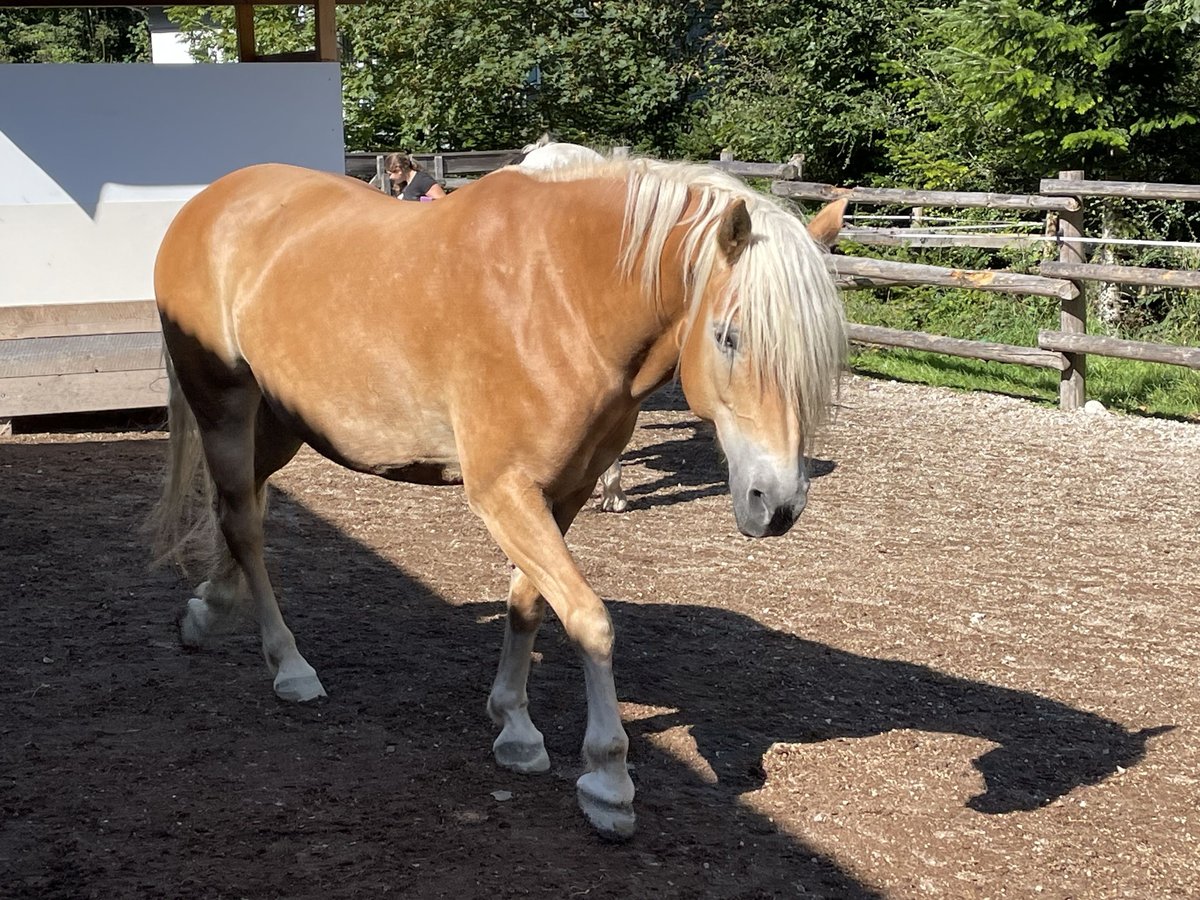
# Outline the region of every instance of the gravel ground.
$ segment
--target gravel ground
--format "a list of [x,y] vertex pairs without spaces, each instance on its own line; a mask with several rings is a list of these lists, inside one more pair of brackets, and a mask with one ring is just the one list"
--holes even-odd
[[625,846],[599,844],[576,815],[571,786],[583,724],[581,674],[556,622],[546,623],[531,681],[531,705],[556,765],[548,777],[522,780],[490,763],[491,727],[481,712],[497,654],[507,564],[455,490],[400,486],[346,472],[307,451],[276,478],[270,563],[298,639],[332,695],[314,708],[278,705],[251,635],[199,654],[180,653],[172,629],[187,588],[168,573],[147,573],[135,525],[154,495],[164,443],[158,431],[23,435],[0,441],[0,540],[6,613],[0,639],[0,892],[7,896],[338,897],[974,897],[1147,898],[1200,896],[1200,578],[1199,425],[1112,415],[1066,414],[1015,399],[852,378],[816,456],[809,508],[789,537],[757,542],[738,537],[713,443],[670,390],[651,401],[625,459],[631,510],[618,516],[585,509],[569,538],[582,567],[612,608],[618,631],[618,684],[638,787],[639,834]]

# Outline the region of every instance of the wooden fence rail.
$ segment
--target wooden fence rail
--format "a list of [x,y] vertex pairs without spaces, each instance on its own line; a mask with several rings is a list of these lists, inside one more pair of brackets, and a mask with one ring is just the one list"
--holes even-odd
[[[773,195],[822,202],[844,197],[856,204],[914,207],[910,228],[843,227],[841,238],[867,245],[922,247],[1026,248],[1038,245],[1057,245],[1059,259],[1040,261],[1038,275],[995,270],[966,270],[845,256],[830,257],[829,265],[841,286],[854,289],[909,285],[929,285],[1057,298],[1061,301],[1059,330],[1042,330],[1035,349],[857,324],[849,326],[852,341],[1060,370],[1060,405],[1065,409],[1081,408],[1086,398],[1086,359],[1089,354],[1200,368],[1200,349],[1125,340],[1087,334],[1085,282],[1098,282],[1200,290],[1200,271],[1086,263],[1083,246],[1094,240],[1083,235],[1084,197],[1125,197],[1139,199],[1200,200],[1200,186],[1090,181],[1074,170],[1041,182],[1041,195],[1019,195],[846,187],[796,181],[777,182],[771,186]],[[1012,233],[928,233],[918,226],[929,207],[1047,211],[1046,234]]]

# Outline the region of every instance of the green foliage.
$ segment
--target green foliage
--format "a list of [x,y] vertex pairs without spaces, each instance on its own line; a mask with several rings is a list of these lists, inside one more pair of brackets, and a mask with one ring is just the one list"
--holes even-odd
[[1200,45],[1173,8],[1141,9],[1126,3],[1082,3],[1077,0],[961,0],[948,6],[919,11],[907,19],[916,36],[916,68],[893,64],[898,89],[908,94],[912,120],[888,136],[897,175],[903,181],[956,186],[1020,186],[1064,168],[1084,169],[1093,177],[1121,177],[1155,170],[1161,155],[1163,134],[1172,133],[1192,142],[1200,135],[1197,73]]
[[[346,141],[349,149],[400,148],[413,150],[497,148],[524,144],[550,129],[566,140],[627,145],[664,153],[670,151],[697,74],[692,36],[701,9],[692,3],[660,4],[648,0],[507,2],[476,0],[453,4],[414,0],[406,3],[376,2],[338,7],[338,24],[344,50],[343,71]],[[189,35],[193,53],[202,60],[236,56],[231,7],[182,8],[168,10]],[[258,7],[254,18],[259,53],[273,53],[313,47],[312,21],[292,7]]]
[[799,152],[805,156],[805,177],[848,183],[865,180],[886,166],[883,139],[899,114],[894,91],[889,87],[885,59],[902,55],[907,29],[895,26],[908,6],[896,1],[837,0],[799,4],[777,0],[725,0],[713,19],[705,62],[705,90],[693,111],[691,131],[680,147],[691,155],[710,159],[723,149],[732,150],[738,158],[784,160]]
[[91,9],[85,8],[43,9],[21,8],[0,10],[0,63],[59,63],[146,62],[150,61],[149,32],[142,11],[126,8]]

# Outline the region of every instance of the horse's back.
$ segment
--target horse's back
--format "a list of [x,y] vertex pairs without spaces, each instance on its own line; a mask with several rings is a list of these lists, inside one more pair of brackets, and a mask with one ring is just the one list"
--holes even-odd
[[372,193],[387,203],[390,199],[351,178],[280,164],[264,164],[237,170],[213,182],[184,205],[169,226],[157,255],[154,273],[155,298],[165,325],[176,326],[231,363],[237,353],[229,322],[232,305],[286,243],[289,235],[327,210],[348,203],[370,203]]

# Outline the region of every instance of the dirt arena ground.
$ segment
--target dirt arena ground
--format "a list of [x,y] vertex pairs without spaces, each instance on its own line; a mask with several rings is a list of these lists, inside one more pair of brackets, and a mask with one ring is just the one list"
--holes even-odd
[[1068,415],[1012,399],[855,379],[847,382],[838,419],[819,449],[809,510],[787,538],[755,542],[737,536],[715,447],[670,391],[646,410],[625,462],[632,509],[621,516],[586,509],[569,537],[584,570],[607,599],[618,629],[617,676],[638,790],[639,833],[626,845],[605,845],[588,831],[573,800],[583,722],[582,675],[556,621],[543,629],[529,694],[555,766],[547,776],[523,779],[491,763],[492,726],[482,712],[500,644],[507,564],[455,489],[412,488],[348,473],[306,451],[276,479],[269,559],[290,623],[331,697],[300,708],[276,702],[253,635],[238,635],[208,652],[182,653],[174,629],[188,587],[170,572],[149,572],[136,527],[155,495],[165,440],[161,431],[20,435],[0,441],[0,889],[4,898],[585,898],[942,897],[1164,898],[1200,896],[1200,425],[1112,416]]

